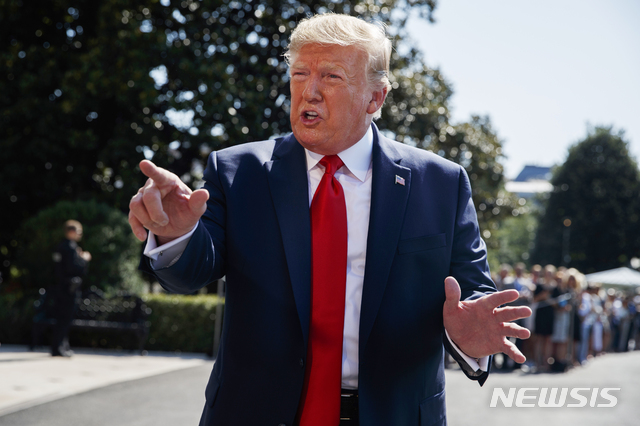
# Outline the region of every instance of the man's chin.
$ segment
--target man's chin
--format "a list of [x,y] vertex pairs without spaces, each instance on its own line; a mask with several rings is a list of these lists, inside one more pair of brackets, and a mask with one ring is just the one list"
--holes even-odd
[[308,131],[311,129],[304,129],[301,131],[297,130],[294,126],[293,133],[297,141],[305,148],[310,151],[315,152],[322,149],[323,141],[320,137],[319,139],[316,134],[311,134],[315,132]]

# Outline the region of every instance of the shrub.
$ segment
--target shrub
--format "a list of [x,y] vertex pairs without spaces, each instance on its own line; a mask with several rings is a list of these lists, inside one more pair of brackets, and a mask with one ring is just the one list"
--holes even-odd
[[23,344],[29,344],[31,336],[31,325],[32,319],[35,313],[35,307],[34,302],[38,300],[39,294],[34,290],[30,290],[25,293],[18,285],[11,285],[0,288],[0,342],[4,343]]
[[[192,296],[157,294],[147,294],[143,298],[149,315],[147,319],[150,323],[150,333],[145,345],[145,350],[192,352],[206,353],[212,355],[217,306],[221,304],[220,321],[222,317],[224,300],[215,295],[204,295]],[[0,295],[0,341],[4,343],[27,344],[31,343],[31,325],[38,297],[38,292],[31,292],[27,295],[20,292],[10,292],[2,291]],[[130,333],[108,331],[71,329],[70,334],[70,343],[72,347],[85,347],[135,350],[136,346]],[[41,345],[48,345],[46,337],[42,337]]]
[[[224,300],[215,295],[204,295],[192,296],[157,294],[148,294],[143,297],[144,302],[151,311],[148,319],[151,323],[149,338],[145,347],[150,350],[197,352],[212,354],[215,323],[218,319],[216,315],[216,306],[223,305]],[[222,321],[222,308],[220,319]]]

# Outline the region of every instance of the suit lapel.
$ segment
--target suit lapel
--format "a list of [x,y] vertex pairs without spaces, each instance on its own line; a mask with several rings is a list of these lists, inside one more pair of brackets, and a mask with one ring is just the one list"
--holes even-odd
[[305,347],[307,346],[310,316],[310,308],[311,256],[310,252],[311,242],[311,236],[308,195],[308,184],[305,153],[303,148],[291,134],[280,141],[276,143],[271,161],[265,163],[271,193],[282,237],[289,274],[303,334]]
[[372,156],[372,188],[370,218],[367,245],[365,273],[361,308],[360,325],[359,353],[362,356],[384,294],[391,268],[396,252],[411,184],[411,170],[400,165],[401,158],[393,146],[391,141],[379,134],[374,125],[374,142]]

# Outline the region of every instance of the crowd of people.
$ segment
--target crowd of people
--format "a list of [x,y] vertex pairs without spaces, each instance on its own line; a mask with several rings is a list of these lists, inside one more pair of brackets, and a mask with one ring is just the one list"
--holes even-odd
[[[533,333],[529,340],[517,340],[516,344],[527,357],[527,361],[522,368],[534,372],[564,371],[573,366],[584,364],[594,357],[610,352],[623,352],[631,350],[640,350],[640,294],[633,289],[624,291],[616,288],[605,288],[596,283],[588,283],[582,273],[573,268],[534,265],[528,272],[522,262],[512,266],[503,264],[494,278],[498,290],[515,289],[520,292],[520,298],[512,304],[529,306],[533,312],[531,317],[518,321]],[[496,357],[497,367],[508,369],[518,367],[509,359]]]

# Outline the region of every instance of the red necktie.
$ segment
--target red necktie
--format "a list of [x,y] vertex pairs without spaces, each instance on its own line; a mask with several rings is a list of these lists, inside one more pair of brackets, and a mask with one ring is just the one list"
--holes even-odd
[[337,155],[323,157],[319,163],[325,167],[325,171],[314,196],[310,209],[312,236],[311,318],[300,426],[336,426],[340,423],[341,377],[347,259],[347,220],[346,207],[343,188],[333,174],[344,164]]

